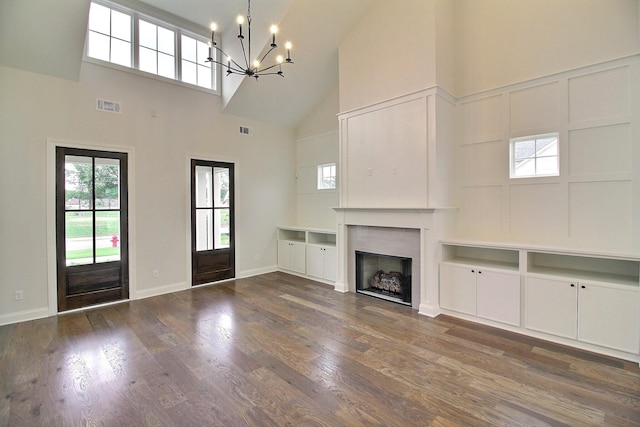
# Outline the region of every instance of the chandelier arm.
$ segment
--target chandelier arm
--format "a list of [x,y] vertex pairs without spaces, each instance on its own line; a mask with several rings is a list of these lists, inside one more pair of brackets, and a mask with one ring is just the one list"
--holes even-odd
[[[274,68],[283,65],[281,64],[274,64],[270,66],[262,69],[260,69],[259,74],[263,74],[263,72]],[[272,74],[277,74],[277,72],[273,73],[269,73]]]
[[270,75],[278,75],[282,77],[284,77],[284,74],[281,72],[275,72],[265,73],[261,72],[257,74],[253,77],[257,76]]
[[267,57],[277,46],[272,46],[265,54],[260,60],[259,62],[262,63]]
[[209,62],[214,63],[221,66],[222,67],[227,70],[227,74],[232,73],[245,75],[246,73],[244,69],[243,69],[239,66],[237,67],[233,66],[233,67],[216,60],[212,60],[214,61],[206,61]]

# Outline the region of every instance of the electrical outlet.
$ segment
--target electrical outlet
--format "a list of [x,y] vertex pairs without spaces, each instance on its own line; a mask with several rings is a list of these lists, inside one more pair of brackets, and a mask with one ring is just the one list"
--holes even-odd
[[152,277],[154,278],[158,278],[159,276],[159,271],[156,269],[152,271]]
[[22,290],[17,290],[19,291],[15,291],[15,299],[16,301],[20,301],[23,300],[24,296],[24,294]]

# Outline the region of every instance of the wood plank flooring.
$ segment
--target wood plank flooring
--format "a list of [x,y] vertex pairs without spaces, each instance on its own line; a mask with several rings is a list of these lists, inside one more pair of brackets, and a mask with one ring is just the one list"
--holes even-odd
[[76,313],[0,327],[0,426],[489,426],[586,426],[591,425],[640,426],[640,370],[636,364],[593,354],[446,317],[430,319],[409,308],[362,295],[337,293],[327,285],[280,273],[274,273]]

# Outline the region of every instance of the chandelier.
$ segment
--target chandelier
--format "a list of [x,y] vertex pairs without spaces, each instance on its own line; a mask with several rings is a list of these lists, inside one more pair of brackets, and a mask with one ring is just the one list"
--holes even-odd
[[[284,77],[282,70],[282,64],[292,64],[291,51],[292,46],[290,42],[286,42],[285,46],[286,52],[286,58],[279,54],[275,59],[275,63],[269,61],[265,66],[265,61],[274,50],[278,47],[276,43],[276,36],[278,29],[276,25],[271,25],[271,31],[272,37],[270,47],[262,57],[251,62],[251,0],[248,0],[248,9],[246,18],[248,40],[245,47],[243,31],[243,26],[245,19],[242,15],[237,16],[237,21],[239,28],[238,38],[242,47],[243,57],[239,62],[233,59],[217,46],[215,39],[215,32],[218,26],[214,23],[211,24],[211,40],[209,43],[209,56],[206,61],[221,65],[226,68],[226,75],[237,74],[253,77],[257,80],[260,76],[269,75],[277,75]],[[226,64],[218,60],[213,58],[214,49],[218,53],[226,58]]]

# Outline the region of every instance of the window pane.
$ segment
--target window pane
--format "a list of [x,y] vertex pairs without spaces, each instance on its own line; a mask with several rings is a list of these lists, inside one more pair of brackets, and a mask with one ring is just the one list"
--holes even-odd
[[95,3],[91,3],[90,10],[89,19],[89,23],[88,25],[90,30],[102,33],[103,34],[110,35],[110,9],[101,5]]
[[111,36],[131,43],[131,16],[114,10],[112,11],[111,32]]
[[229,168],[214,168],[214,178],[213,182],[214,186],[214,206],[219,207],[229,207]]
[[175,79],[175,66],[174,57],[172,56],[161,53],[158,53],[158,75],[160,75],[168,78]]
[[197,82],[197,72],[195,63],[182,60],[182,81],[195,85]]
[[65,231],[66,265],[81,265],[93,263],[93,212],[65,212]]
[[213,198],[212,196],[213,182],[212,168],[207,166],[196,166],[195,172],[196,174],[196,208],[207,207],[213,207]]
[[96,211],[96,263],[103,262],[116,261],[120,260],[120,211]]
[[182,42],[181,46],[182,52],[182,58],[192,62],[197,62],[196,53],[196,40],[192,38],[182,35]]
[[170,30],[160,27],[158,27],[158,51],[171,55],[175,55],[174,43],[175,45],[174,36],[174,32]]
[[66,209],[92,209],[93,179],[93,172],[92,157],[73,156],[67,155],[65,158],[65,203]]
[[212,85],[211,68],[199,65],[197,67],[198,77],[197,85],[206,88],[210,89]]
[[196,212],[196,251],[210,250],[213,249],[213,241],[212,237],[213,223],[213,209],[198,209]]
[[112,43],[111,48],[112,48],[111,55],[111,62],[128,67],[131,67],[131,43],[123,41],[116,39],[112,39],[111,42]]
[[535,140],[529,140],[527,141],[519,141],[514,144],[514,156],[515,160],[519,160],[534,157],[535,153]]
[[555,156],[551,157],[542,157],[537,159],[536,170],[536,174],[541,175],[558,175],[558,158]]
[[88,50],[87,55],[90,57],[99,59],[105,61],[110,61],[110,37],[108,36],[90,31],[89,34],[88,46]]
[[214,211],[215,219],[214,237],[215,243],[215,248],[227,248],[230,246],[229,221],[229,209],[217,209]]
[[533,176],[535,173],[535,159],[524,159],[526,160],[515,161],[515,167],[514,176]]
[[140,48],[139,65],[139,69],[146,72],[157,74],[157,57],[156,59],[157,51],[141,47]]
[[198,65],[202,65],[209,64],[205,62],[209,56],[209,45],[206,43],[199,41],[197,41],[197,61]]
[[141,20],[139,22],[139,45],[155,50],[157,48],[156,31],[157,26]]
[[115,159],[100,158],[96,158],[95,163],[95,205],[97,209],[119,209],[120,205],[119,195],[120,187],[120,167],[119,160]]
[[540,139],[536,140],[536,156],[558,156],[557,143],[557,138],[546,138],[544,139]]

